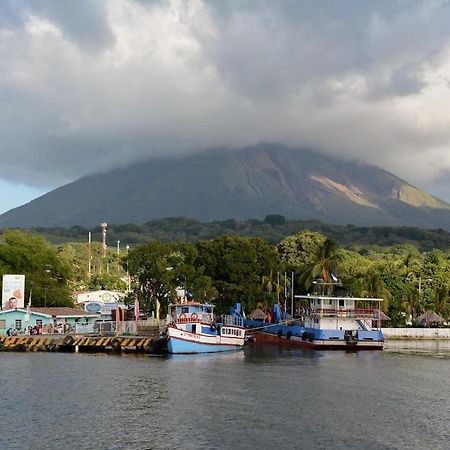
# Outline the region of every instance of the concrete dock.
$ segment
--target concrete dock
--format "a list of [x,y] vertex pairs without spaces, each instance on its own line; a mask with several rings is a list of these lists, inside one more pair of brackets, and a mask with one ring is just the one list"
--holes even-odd
[[0,351],[20,351],[25,352],[52,351],[73,352],[78,351],[83,352],[130,352],[151,353],[151,344],[156,337],[142,336],[107,336],[63,335],[20,335],[18,336],[0,336]]

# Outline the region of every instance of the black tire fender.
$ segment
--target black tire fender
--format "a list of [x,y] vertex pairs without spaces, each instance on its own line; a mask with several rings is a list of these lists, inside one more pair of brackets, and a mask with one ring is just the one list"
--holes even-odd
[[121,351],[121,343],[120,339],[116,338],[114,338],[111,342],[111,346],[114,351],[119,352]]
[[73,345],[74,341],[74,340],[73,336],[69,335],[65,336],[63,340],[63,344],[68,346]]

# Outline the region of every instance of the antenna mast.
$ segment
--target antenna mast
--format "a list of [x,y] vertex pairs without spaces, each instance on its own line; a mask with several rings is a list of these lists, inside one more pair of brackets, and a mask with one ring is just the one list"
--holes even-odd
[[107,246],[106,241],[107,227],[107,223],[105,222],[104,221],[101,225],[102,231],[102,235],[103,253],[103,258],[107,257],[106,256],[106,252]]

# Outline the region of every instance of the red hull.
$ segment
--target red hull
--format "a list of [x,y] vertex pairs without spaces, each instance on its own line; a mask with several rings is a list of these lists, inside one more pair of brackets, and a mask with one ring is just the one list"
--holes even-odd
[[358,350],[383,350],[383,342],[375,342],[367,343],[360,341],[355,342],[355,341],[348,343],[344,341],[332,341],[328,342],[322,341],[305,341],[291,337],[290,339],[283,336],[279,337],[273,334],[261,332],[251,332],[249,329],[248,334],[254,336],[256,345],[260,343],[274,345],[307,349],[322,350],[349,350],[353,351]]

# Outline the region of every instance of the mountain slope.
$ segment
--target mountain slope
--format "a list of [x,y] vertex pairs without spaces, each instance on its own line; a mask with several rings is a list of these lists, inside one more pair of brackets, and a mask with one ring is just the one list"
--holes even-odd
[[317,219],[332,223],[363,225],[406,225],[422,227],[450,229],[450,205],[417,189],[386,171],[375,167],[336,159],[306,150],[293,149],[272,145],[264,145],[236,151],[213,151],[182,158],[156,159],[124,169],[86,177],[52,191],[33,201],[0,216],[0,227],[67,227],[75,225],[93,226],[105,221],[112,223],[142,223],[155,218],[184,216],[207,221],[211,220],[261,218],[268,214],[282,214],[288,218],[305,219]]

